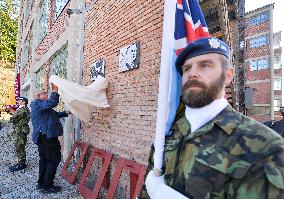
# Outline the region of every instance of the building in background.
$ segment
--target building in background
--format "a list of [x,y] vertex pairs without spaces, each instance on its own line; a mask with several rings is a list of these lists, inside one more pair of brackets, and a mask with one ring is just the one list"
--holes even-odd
[[261,122],[268,120],[275,119],[275,114],[276,112],[282,104],[282,70],[280,58],[281,56],[281,48],[280,44],[281,36],[281,32],[273,34],[273,11],[274,5],[270,4],[247,13],[246,12],[245,29],[245,52],[246,78],[245,76],[247,94],[246,99],[247,104],[246,105],[247,115]]

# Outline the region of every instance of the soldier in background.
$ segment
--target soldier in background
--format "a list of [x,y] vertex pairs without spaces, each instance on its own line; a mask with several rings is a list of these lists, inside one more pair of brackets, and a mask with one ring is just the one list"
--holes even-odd
[[28,135],[30,131],[29,124],[28,125],[30,118],[30,112],[27,106],[28,102],[28,99],[24,97],[19,97],[18,101],[19,107],[13,114],[10,120],[14,127],[12,135],[13,135],[14,139],[14,145],[15,155],[17,159],[17,163],[14,165],[9,167],[9,171],[13,172],[16,171],[22,170],[26,168],[26,151],[27,135]]
[[194,198],[203,199],[207,198],[214,199],[268,199],[284,198],[284,140],[276,133],[264,125],[235,111],[228,103],[224,97],[225,91],[225,86],[230,84],[234,75],[234,69],[230,64],[231,53],[228,45],[217,38],[201,38],[191,43],[181,52],[176,61],[176,66],[182,77],[182,96],[184,107],[180,107],[176,115],[175,120],[170,130],[171,134],[165,137],[163,175],[158,176],[153,169],[153,154],[154,148],[151,149],[147,175],[140,198],[165,199],[173,198],[177,199]]

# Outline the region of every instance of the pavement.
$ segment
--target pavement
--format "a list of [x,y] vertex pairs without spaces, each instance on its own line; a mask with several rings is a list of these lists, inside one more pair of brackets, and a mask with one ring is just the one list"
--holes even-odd
[[27,169],[24,171],[20,171],[12,173],[8,170],[8,166],[15,164],[13,141],[11,134],[12,130],[12,125],[8,123],[4,125],[0,131],[0,199],[70,199],[68,198],[77,199],[81,199],[83,198],[77,190],[76,186],[70,184],[64,179],[59,175],[61,170],[63,166],[63,162],[62,160],[58,168],[57,173],[54,184],[62,187],[62,191],[58,193],[54,194],[46,194],[42,193],[36,189],[37,180],[38,174],[38,162],[39,158],[38,155],[37,146],[31,142],[31,135],[28,136],[28,140],[26,149],[27,153]]

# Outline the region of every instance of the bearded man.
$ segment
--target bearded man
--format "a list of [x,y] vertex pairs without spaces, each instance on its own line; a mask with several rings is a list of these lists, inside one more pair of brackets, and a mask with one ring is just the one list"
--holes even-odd
[[147,177],[142,191],[141,198],[167,199],[172,198],[179,199],[184,198],[207,199],[236,199],[265,199],[284,198],[284,141],[279,135],[260,123],[239,113],[232,108],[224,97],[226,85],[230,85],[234,75],[234,69],[230,64],[230,50],[227,44],[216,38],[201,38],[188,45],[177,58],[176,67],[182,75],[182,97],[185,108],[177,113],[171,129],[171,135],[166,136],[164,152],[164,166],[162,176],[156,176],[153,170],[153,149],[152,147],[150,158]]

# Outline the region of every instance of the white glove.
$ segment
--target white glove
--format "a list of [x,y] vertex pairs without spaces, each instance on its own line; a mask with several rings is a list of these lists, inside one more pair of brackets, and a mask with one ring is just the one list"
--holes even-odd
[[154,193],[158,188],[160,185],[165,184],[164,177],[164,175],[158,177],[157,175],[156,177],[154,170],[151,170],[148,174],[146,178],[146,179],[145,183],[148,194],[150,197],[151,198],[153,197]]
[[151,170],[147,175],[145,183],[148,194],[149,195],[151,199],[159,199],[163,198],[164,199],[188,199],[188,198],[178,192],[165,184],[164,177],[164,175],[158,177],[155,175],[153,170]]

